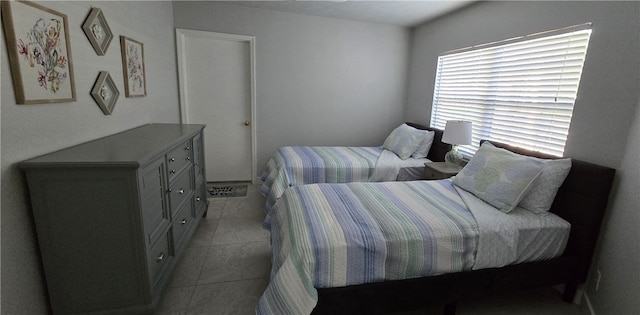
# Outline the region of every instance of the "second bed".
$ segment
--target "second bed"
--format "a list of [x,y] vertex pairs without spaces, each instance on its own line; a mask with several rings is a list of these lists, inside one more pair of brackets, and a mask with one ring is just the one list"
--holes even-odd
[[317,183],[381,182],[379,181],[405,181],[421,179],[424,172],[424,163],[444,161],[444,156],[450,149],[450,145],[441,142],[443,131],[409,122],[405,124],[421,131],[431,133],[433,139],[426,150],[426,154],[403,159],[393,152],[382,147],[340,147],[318,146],[288,146],[279,148],[269,161],[261,177],[263,181],[261,192],[266,198],[266,209],[271,208],[288,187]]

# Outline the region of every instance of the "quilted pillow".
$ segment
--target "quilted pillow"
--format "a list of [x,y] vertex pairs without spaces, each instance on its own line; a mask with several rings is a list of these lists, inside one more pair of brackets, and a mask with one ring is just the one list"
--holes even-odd
[[422,140],[415,152],[410,157],[422,159],[420,158],[426,158],[431,147],[434,139],[435,133],[434,131],[423,130],[415,129],[419,132],[422,133]]
[[530,189],[534,180],[540,175],[543,167],[543,161],[514,153],[504,149],[496,147],[485,141],[468,163],[453,179],[453,183],[461,188],[470,192],[503,212],[508,213],[515,208]]
[[563,183],[571,168],[572,164],[570,157],[565,159],[555,159],[551,160],[545,159],[539,159],[544,165],[540,176],[534,181],[530,190],[520,202],[519,206],[537,214],[543,214],[550,210],[551,207],[559,188]]
[[418,130],[405,124],[403,124],[394,129],[386,139],[383,145],[384,148],[395,153],[403,160],[409,158],[416,150],[422,141],[422,133]]

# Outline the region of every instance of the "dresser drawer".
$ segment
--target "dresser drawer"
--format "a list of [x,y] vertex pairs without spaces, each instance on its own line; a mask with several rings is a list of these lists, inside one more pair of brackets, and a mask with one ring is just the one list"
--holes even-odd
[[171,238],[170,237],[171,229],[168,229],[163,233],[161,238],[154,244],[148,252],[147,259],[148,266],[150,278],[150,283],[152,287],[155,287],[156,283],[161,277],[163,271],[169,263],[172,258],[170,251],[170,242]]
[[167,168],[168,172],[169,180],[171,180],[188,164],[190,164],[192,159],[191,154],[191,141],[186,141],[172,150],[166,154],[167,162]]
[[193,189],[192,186],[192,174],[193,170],[190,169],[180,173],[178,177],[174,180],[170,182],[168,191],[169,193],[170,208],[173,214],[180,206],[186,199],[191,197]]
[[172,227],[173,233],[174,247],[177,253],[183,245],[185,232],[189,230],[191,226],[195,223],[193,212],[193,199],[190,199],[189,202],[185,203],[181,209],[179,210],[177,215],[173,217]]

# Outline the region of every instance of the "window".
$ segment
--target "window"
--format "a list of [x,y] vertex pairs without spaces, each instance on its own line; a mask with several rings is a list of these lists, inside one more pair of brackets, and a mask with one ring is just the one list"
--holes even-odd
[[490,139],[562,157],[591,31],[591,23],[563,29],[531,35],[451,52],[439,57],[434,89],[431,122],[432,127],[443,129],[447,120],[467,120],[473,123],[473,145],[458,147],[462,154],[471,155],[478,149],[480,139]]

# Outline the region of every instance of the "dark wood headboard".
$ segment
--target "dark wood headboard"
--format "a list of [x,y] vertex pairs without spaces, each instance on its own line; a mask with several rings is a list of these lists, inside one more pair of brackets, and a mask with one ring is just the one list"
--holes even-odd
[[442,142],[443,130],[435,128],[429,127],[416,123],[406,122],[406,124],[413,127],[417,129],[433,131],[435,132],[434,140],[429,152],[427,156],[428,159],[434,162],[444,162],[444,157],[447,152],[451,150],[451,145]]

